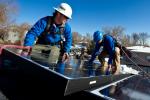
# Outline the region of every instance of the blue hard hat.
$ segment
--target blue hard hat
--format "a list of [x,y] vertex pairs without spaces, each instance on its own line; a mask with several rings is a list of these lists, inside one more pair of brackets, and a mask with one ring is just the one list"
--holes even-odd
[[94,42],[99,42],[97,41],[102,40],[103,36],[103,32],[97,31],[95,33],[94,31],[93,38]]

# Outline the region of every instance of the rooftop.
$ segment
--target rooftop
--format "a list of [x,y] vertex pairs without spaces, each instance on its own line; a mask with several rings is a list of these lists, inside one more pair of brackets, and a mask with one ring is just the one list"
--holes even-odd
[[146,53],[150,53],[150,47],[138,46],[131,46],[133,47],[128,47],[126,48],[132,50],[130,51],[141,52]]

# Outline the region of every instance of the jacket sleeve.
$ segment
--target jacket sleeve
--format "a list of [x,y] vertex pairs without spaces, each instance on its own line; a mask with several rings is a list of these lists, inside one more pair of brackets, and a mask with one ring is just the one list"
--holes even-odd
[[111,64],[112,65],[114,55],[114,51],[115,47],[113,39],[109,38],[108,41],[107,45],[108,47],[109,52],[108,50],[109,57],[108,64]]
[[64,35],[65,39],[64,43],[64,47],[63,48],[64,52],[68,52],[66,53],[70,52],[70,50],[72,43],[72,35],[71,28],[67,23],[65,28]]
[[98,52],[101,46],[102,45],[100,45],[97,43],[96,42],[95,48],[93,52],[90,60],[88,61],[91,63],[94,61],[97,55],[96,56],[96,52]]
[[38,37],[45,29],[47,23],[46,20],[47,20],[46,17],[41,19],[37,22],[36,23],[31,29],[30,29],[26,35],[24,42],[24,46],[33,46],[36,39],[36,37]]

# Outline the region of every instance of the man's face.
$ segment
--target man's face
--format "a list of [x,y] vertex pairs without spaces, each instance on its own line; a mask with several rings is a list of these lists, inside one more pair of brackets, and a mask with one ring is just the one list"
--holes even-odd
[[68,18],[62,14],[58,12],[57,11],[56,20],[56,24],[65,24],[67,22]]

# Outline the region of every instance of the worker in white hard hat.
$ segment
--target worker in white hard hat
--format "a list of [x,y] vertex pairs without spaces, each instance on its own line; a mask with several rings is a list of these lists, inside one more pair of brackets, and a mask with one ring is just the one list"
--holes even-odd
[[[70,51],[71,46],[72,42],[72,37],[71,28],[69,24],[67,23],[68,19],[72,19],[72,8],[66,3],[62,3],[56,8],[54,7],[55,12],[54,10],[53,16],[47,16],[43,18],[42,18],[38,21],[35,24],[28,32],[26,35],[24,42],[24,46],[31,48],[35,44],[36,38],[38,38],[36,43],[39,44],[44,44],[52,46],[56,46],[56,47],[60,48],[60,54],[62,58],[61,60],[64,61],[68,60],[69,57],[68,54]],[[22,53],[23,56],[25,56],[29,54],[29,52],[25,50]]]

